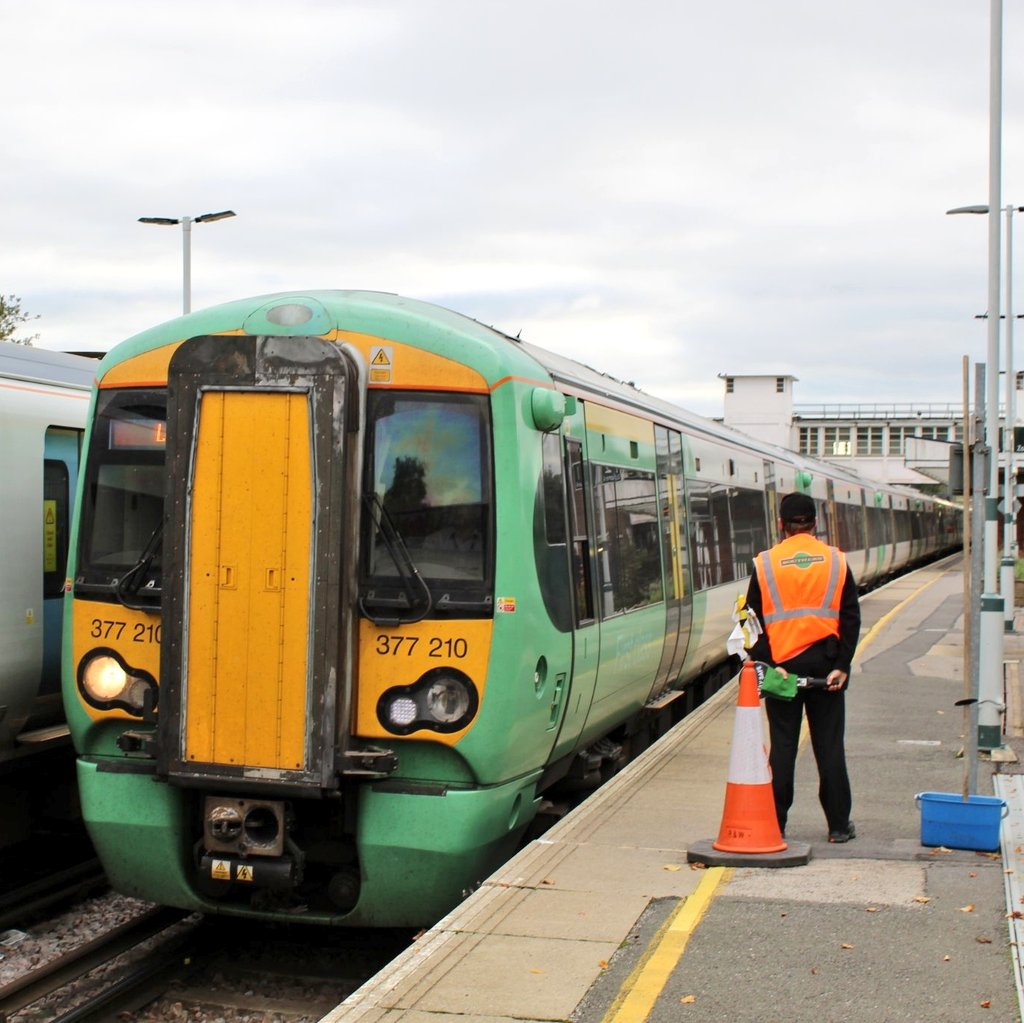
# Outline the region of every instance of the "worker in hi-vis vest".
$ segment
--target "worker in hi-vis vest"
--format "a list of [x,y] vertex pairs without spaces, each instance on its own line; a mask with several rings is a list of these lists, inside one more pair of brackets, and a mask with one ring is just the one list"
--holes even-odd
[[802,677],[828,679],[826,688],[802,687],[791,700],[767,698],[765,704],[769,724],[772,785],[779,826],[784,835],[794,792],[794,775],[802,719],[805,712],[819,775],[819,798],[827,820],[829,842],[845,843],[856,836],[850,817],[852,798],[845,756],[845,694],[860,630],[860,611],[856,583],[842,552],[816,538],[816,506],[811,496],[793,492],[784,497],[779,506],[782,541],[756,556],[746,604],[755,612],[765,628],[749,652],[751,657]]

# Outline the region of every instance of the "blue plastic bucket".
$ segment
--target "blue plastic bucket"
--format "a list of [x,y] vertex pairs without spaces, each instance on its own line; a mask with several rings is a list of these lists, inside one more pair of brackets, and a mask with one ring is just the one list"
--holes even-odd
[[970,794],[966,802],[961,794],[934,792],[922,792],[915,796],[921,810],[921,845],[934,846],[982,851],[993,851],[999,848],[1000,820],[1009,812],[1004,799]]

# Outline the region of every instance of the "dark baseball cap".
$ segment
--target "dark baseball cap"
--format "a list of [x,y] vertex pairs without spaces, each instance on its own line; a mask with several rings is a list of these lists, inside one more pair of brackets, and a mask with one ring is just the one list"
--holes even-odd
[[785,522],[811,520],[816,519],[816,507],[812,498],[804,493],[794,492],[784,496],[780,504],[780,518]]

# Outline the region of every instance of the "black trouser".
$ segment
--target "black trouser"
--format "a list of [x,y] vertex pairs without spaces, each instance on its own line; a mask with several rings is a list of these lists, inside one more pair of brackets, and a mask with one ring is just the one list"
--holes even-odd
[[845,714],[845,691],[829,692],[818,689],[800,690],[791,701],[769,698],[765,700],[771,744],[769,757],[775,806],[780,828],[785,829],[789,810],[794,799],[794,774],[803,714],[806,709],[811,742],[819,773],[819,797],[830,831],[845,830],[849,823],[852,799],[844,748]]

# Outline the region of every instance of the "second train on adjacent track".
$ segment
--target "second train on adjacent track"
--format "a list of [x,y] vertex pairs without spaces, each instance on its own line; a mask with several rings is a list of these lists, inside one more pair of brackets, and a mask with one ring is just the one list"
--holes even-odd
[[870,584],[961,543],[957,508],[906,489],[882,486],[728,430],[588,368],[435,306],[382,293],[326,291],[272,295],[225,304],[159,326],[120,344],[100,364],[79,501],[65,664],[65,703],[77,746],[82,806],[94,843],[115,888],[154,901],[202,911],[364,926],[426,925],[452,907],[512,850],[547,795],[566,784],[586,785],[652,740],[728,676],[724,642],[754,554],[773,543],[780,494],[797,488],[815,497],[822,533],[843,548],[861,584]]
[[25,760],[60,737],[63,726],[60,686],[62,620],[72,504],[76,486],[81,444],[97,362],[91,359],[8,342],[0,342],[0,477],[3,481],[3,500],[0,506],[0,771],[13,762]]

